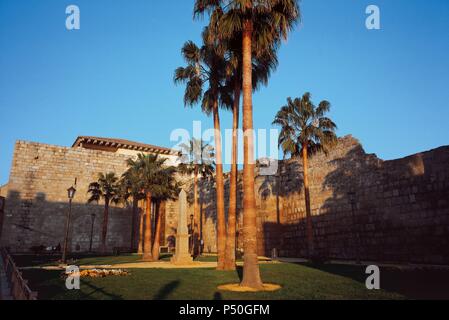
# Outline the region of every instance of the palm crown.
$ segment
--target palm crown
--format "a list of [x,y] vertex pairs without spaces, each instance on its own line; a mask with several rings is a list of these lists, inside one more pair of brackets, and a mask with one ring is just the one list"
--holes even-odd
[[206,143],[202,140],[194,138],[188,142],[181,145],[181,155],[179,159],[181,163],[178,167],[178,169],[181,173],[190,174],[194,173],[196,169],[200,173],[205,173],[208,175],[214,172],[214,151],[212,146]]
[[166,166],[167,158],[160,158],[158,155],[148,154],[149,155],[139,154],[137,160],[130,162],[139,173],[140,179],[139,187],[147,193],[151,193],[152,197],[156,199],[166,200],[175,198],[177,194],[178,186],[175,180],[176,167]]
[[[201,101],[202,110],[207,114],[212,113],[214,101],[218,101],[221,106],[229,107],[232,103],[230,98],[229,89],[226,85],[226,62],[225,57],[221,50],[214,44],[208,41],[208,28],[205,28],[203,35],[203,47],[198,47],[194,42],[190,41],[185,43],[182,49],[182,54],[187,64],[187,67],[180,67],[175,70],[174,80],[175,84],[186,83],[186,88],[184,96],[184,104],[187,106],[193,106]],[[203,88],[208,83],[208,89]]]
[[126,172],[122,175],[121,182],[122,188],[124,195],[124,199],[127,200],[132,196],[135,200],[139,200],[144,198],[142,180],[140,174],[139,168],[139,164],[134,160],[130,158],[127,161],[128,168]]
[[88,192],[91,196],[88,200],[89,203],[96,201],[98,202],[102,198],[106,200],[107,202],[111,201],[117,204],[120,200],[120,187],[118,182],[119,178],[112,172],[110,172],[105,174],[101,172],[98,176],[98,181],[90,183],[88,188]]
[[253,53],[257,56],[266,54],[279,46],[282,39],[286,39],[288,34],[300,18],[300,12],[297,0],[196,0],[194,8],[194,16],[198,17],[208,13],[210,16],[210,26],[215,28],[214,34],[219,34],[221,39],[228,39],[243,31],[244,21],[249,19],[253,24],[253,30],[258,31],[253,33],[252,37]]
[[312,103],[310,93],[306,93],[300,98],[293,99],[287,98],[287,105],[283,106],[277,114],[273,123],[280,126],[281,130],[279,138],[279,145],[283,150],[285,154],[290,154],[293,156],[301,156],[303,148],[307,148],[307,151],[312,153],[319,151],[327,152],[329,146],[335,143],[337,138],[335,132],[337,128],[336,124],[325,115],[330,109],[330,103],[327,101],[322,101],[317,107]]

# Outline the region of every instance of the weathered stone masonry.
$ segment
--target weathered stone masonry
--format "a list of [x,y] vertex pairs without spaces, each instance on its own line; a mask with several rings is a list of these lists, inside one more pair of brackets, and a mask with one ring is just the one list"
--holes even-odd
[[[397,160],[383,161],[374,155],[366,154],[358,141],[349,136],[340,140],[336,148],[327,155],[319,154],[312,158],[310,162],[311,198],[313,221],[317,250],[323,256],[336,259],[354,259],[359,255],[363,260],[444,264],[449,264],[449,147],[444,147]],[[258,177],[259,196],[259,253],[268,254],[275,246],[283,256],[304,256],[306,252],[305,239],[305,214],[304,193],[302,185],[302,166],[300,161],[293,160],[279,166],[282,173],[279,177]],[[352,191],[356,193],[356,204],[353,212],[348,195]]]
[[[311,197],[315,237],[317,250],[321,255],[335,259],[355,259],[358,254],[362,260],[443,264],[449,264],[449,147],[444,147],[397,160],[383,161],[374,155],[366,154],[358,141],[350,136],[339,140],[338,144],[328,155],[318,154],[310,159]],[[68,206],[66,189],[78,178],[73,211],[74,216],[70,235],[72,251],[87,251],[90,239],[91,213],[95,213],[96,217],[93,236],[94,250],[99,248],[101,222],[103,215],[103,204],[87,204],[87,185],[96,179],[99,172],[113,171],[120,176],[126,168],[125,160],[130,156],[80,148],[66,148],[26,142],[17,142],[9,183],[2,191],[7,193],[1,244],[23,252],[36,245],[55,245],[62,243]],[[279,174],[275,176],[257,176],[256,181],[258,216],[258,254],[269,255],[274,247],[281,256],[297,257],[305,255],[305,210],[301,160],[291,160],[279,163]],[[200,185],[200,200],[202,209],[204,248],[206,252],[216,252],[216,228],[215,189],[213,181],[203,181]],[[130,246],[131,214],[130,209],[119,206],[111,209],[108,233],[108,248]],[[167,203],[165,214],[165,243],[171,239],[176,230],[177,202]],[[238,203],[238,247],[242,249],[242,193],[240,180]],[[356,204],[353,212],[348,196],[349,191],[356,192]],[[227,180],[226,185],[226,204],[229,196]],[[190,205],[189,214],[193,213]]]
[[[77,178],[77,191],[73,202],[72,219],[69,237],[69,245],[72,251],[89,251],[91,233],[92,219],[91,215],[95,214],[93,237],[93,250],[98,250],[100,246],[101,225],[103,220],[104,205],[102,201],[97,204],[88,204],[88,186],[91,182],[96,181],[100,172],[115,172],[118,177],[126,170],[126,161],[131,155],[86,149],[80,147],[70,148],[27,142],[17,141],[7,191],[6,203],[1,241],[1,245],[7,246],[16,251],[27,251],[34,246],[55,246],[63,243],[66,217],[68,208],[67,190]],[[131,235],[131,208],[126,208],[122,205],[116,206],[112,205],[110,209],[107,243],[109,251],[116,247],[130,247]],[[166,206],[169,211],[174,204],[170,202]],[[166,232],[174,232],[169,228]]]
[[[93,237],[93,249],[99,248],[100,242],[100,230],[103,217],[103,204],[87,204],[88,196],[87,191],[89,183],[95,181],[98,177],[98,173],[113,171],[120,175],[126,169],[125,156],[78,148],[68,148],[20,141],[16,143],[8,188],[8,195],[6,201],[5,218],[1,244],[9,247],[13,250],[24,251],[35,245],[55,246],[59,243],[63,245],[64,229],[68,207],[67,190],[77,178],[77,192],[73,201],[72,220],[70,235],[70,246],[73,251],[88,251],[90,242],[91,216],[93,212],[96,216]],[[130,216],[126,208],[112,207],[110,211],[110,220],[107,243],[109,247],[120,246],[129,246],[130,238]]]
[[[310,159],[311,204],[317,252],[330,259],[355,259],[358,255],[362,260],[443,264],[449,264],[449,147],[444,147],[397,160],[384,161],[371,154],[366,154],[359,142],[350,136],[340,139],[338,144],[328,155],[318,154]],[[302,162],[296,159],[280,163],[278,176],[264,176],[256,175],[256,185],[258,217],[258,254],[263,255],[270,255],[274,247],[281,256],[300,257],[306,255],[305,220],[305,208],[302,175]],[[210,219],[215,217],[213,183],[203,183],[201,198],[204,203],[203,214]],[[242,194],[241,181],[238,199],[238,247],[242,249]],[[353,211],[347,194],[352,191],[356,193],[356,204]],[[213,225],[207,223],[205,234],[213,234]],[[226,181],[226,204],[228,199],[228,181]]]
[[[97,180],[99,173],[113,172],[119,177],[127,170],[126,160],[145,150],[146,145],[136,143],[134,150],[121,149],[117,152],[108,150],[94,150],[93,145],[75,146],[70,148],[30,142],[18,141],[15,148],[8,186],[1,188],[2,195],[7,196],[0,245],[9,247],[14,251],[28,251],[35,246],[56,246],[63,243],[68,205],[67,190],[77,178],[77,190],[73,204],[71,227],[69,233],[69,245],[72,252],[85,252],[89,250],[90,244],[92,221],[91,215],[95,214],[93,237],[93,251],[100,249],[100,238],[104,207],[104,202],[88,204],[88,184]],[[109,215],[107,246],[110,252],[114,247],[129,248],[131,244],[132,209],[121,204],[117,205],[111,204]],[[161,206],[162,222],[162,230],[161,245],[167,245],[176,233],[178,201],[169,201]],[[168,157],[171,165],[177,155],[163,154],[162,157]],[[132,143],[124,140],[117,140],[121,143]],[[149,146],[156,150],[160,147]],[[140,208],[145,208],[142,202]],[[95,138],[88,139],[96,142]],[[115,140],[98,138],[104,140]]]

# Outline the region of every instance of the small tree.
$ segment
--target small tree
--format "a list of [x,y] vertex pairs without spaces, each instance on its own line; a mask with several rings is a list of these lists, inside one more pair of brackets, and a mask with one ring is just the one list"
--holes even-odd
[[88,200],[89,203],[94,202],[99,202],[100,199],[104,199],[104,210],[102,230],[101,239],[102,252],[106,254],[106,243],[107,233],[109,214],[109,206],[111,202],[116,204],[120,201],[119,180],[113,171],[105,174],[101,173],[98,176],[98,180],[94,182],[90,183],[88,190],[91,196]]
[[283,106],[277,114],[272,124],[280,126],[281,130],[279,138],[279,145],[285,154],[302,157],[303,163],[303,169],[306,211],[306,228],[308,257],[314,258],[314,250],[313,227],[311,217],[311,209],[308,170],[308,157],[313,154],[319,151],[327,152],[337,141],[337,137],[335,133],[337,126],[330,118],[324,116],[330,109],[330,103],[327,101],[321,101],[317,108],[311,100],[311,93],[306,93],[300,98],[293,99],[287,98],[287,105]]
[[[193,194],[194,206],[194,219],[193,234],[194,238],[201,238],[200,230],[201,221],[200,223],[199,202],[198,183],[199,175],[211,172],[214,173],[214,151],[213,147],[201,140],[200,140],[194,138],[186,144],[181,144],[181,153],[180,160],[181,164],[177,167],[180,173],[194,176]],[[192,242],[194,247],[192,251],[195,253],[196,242]]]
[[122,196],[126,202],[132,197],[132,219],[131,242],[131,251],[138,249],[139,243],[143,239],[139,239],[139,234],[140,224],[142,219],[140,219],[140,211],[138,205],[139,201],[145,198],[145,196],[143,193],[142,180],[140,176],[139,168],[138,163],[132,159],[128,159],[127,163],[128,165],[128,170],[122,175],[121,182],[123,192]]
[[180,191],[180,183],[176,182],[175,175],[177,171],[175,167],[170,166],[162,169],[160,172],[158,179],[158,188],[154,189],[153,194],[153,198],[155,201],[155,213],[154,217],[155,221],[155,231],[154,240],[152,248],[152,255],[154,260],[159,260],[159,255],[160,241],[162,218],[161,207],[166,201],[170,200],[174,200],[177,198]]

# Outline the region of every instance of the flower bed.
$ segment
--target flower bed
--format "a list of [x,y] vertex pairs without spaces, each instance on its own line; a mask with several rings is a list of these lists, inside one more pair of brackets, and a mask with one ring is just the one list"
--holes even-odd
[[119,269],[93,269],[89,270],[83,270],[77,273],[63,273],[66,277],[70,274],[70,276],[74,277],[78,276],[82,278],[82,277],[89,278],[101,278],[111,276],[127,276],[131,274],[127,271]]

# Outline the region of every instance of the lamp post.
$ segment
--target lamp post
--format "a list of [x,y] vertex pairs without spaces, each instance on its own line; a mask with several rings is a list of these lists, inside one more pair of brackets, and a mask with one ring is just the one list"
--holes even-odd
[[93,238],[94,224],[96,215],[93,212],[91,215],[91,222],[92,220],[91,226],[90,243],[89,247],[89,251],[90,253],[92,252]]
[[65,236],[64,243],[62,258],[62,262],[66,264],[67,259],[67,255],[68,239],[70,223],[72,207],[72,201],[75,195],[76,191],[76,189],[72,186],[67,190],[68,194],[69,204],[69,208],[67,216],[66,227],[66,232]]
[[194,234],[194,227],[193,222],[194,216],[192,213],[190,216],[191,238],[191,252],[193,256],[194,252],[194,238],[193,240]]
[[354,191],[350,191],[347,195],[348,195],[349,201],[351,205],[352,219],[352,231],[354,236],[356,240],[355,243],[356,263],[360,265],[360,259],[359,248],[360,244],[359,237],[358,229],[356,225],[356,219],[355,215],[356,205],[356,194]]

